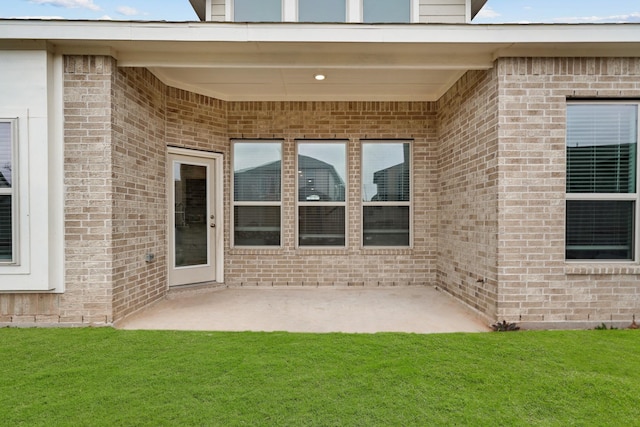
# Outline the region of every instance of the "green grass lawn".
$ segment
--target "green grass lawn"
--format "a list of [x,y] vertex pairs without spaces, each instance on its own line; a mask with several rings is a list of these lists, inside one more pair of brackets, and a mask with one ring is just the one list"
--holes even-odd
[[105,328],[62,329],[22,329],[0,328],[0,426],[137,426],[191,425],[366,426],[482,426],[552,425],[557,426],[640,426],[640,331],[627,330],[414,335],[410,334],[325,334],[128,331]]

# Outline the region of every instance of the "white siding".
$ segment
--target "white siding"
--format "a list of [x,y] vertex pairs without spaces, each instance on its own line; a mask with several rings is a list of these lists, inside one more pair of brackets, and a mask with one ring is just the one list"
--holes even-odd
[[225,0],[211,0],[211,13],[210,20],[212,21],[221,22],[225,21]]
[[419,22],[424,23],[466,23],[466,13],[467,5],[465,0],[420,0],[419,9]]
[[0,50],[0,92],[3,100],[0,106],[0,117],[18,120],[17,182],[18,224],[18,264],[0,266],[0,291],[63,291],[64,279],[63,238],[63,191],[62,82],[62,56],[49,53],[43,50]]

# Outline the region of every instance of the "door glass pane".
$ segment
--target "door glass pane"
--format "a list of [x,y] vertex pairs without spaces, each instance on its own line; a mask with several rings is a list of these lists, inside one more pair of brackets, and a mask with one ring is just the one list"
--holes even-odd
[[410,23],[410,0],[363,0],[363,21],[366,23]]
[[346,22],[346,7],[345,0],[324,0],[320,1],[316,0],[299,0],[298,6],[299,8],[299,22]]
[[280,143],[267,143],[263,142],[257,143],[243,142],[234,144],[234,201],[280,201],[281,193],[281,160],[282,152]]
[[582,105],[576,104],[567,106],[567,193],[636,193],[638,114],[636,105],[616,105],[596,104]]
[[342,143],[299,143],[298,148],[298,190],[300,202],[335,201],[345,201],[346,155],[346,145]]
[[409,206],[363,206],[363,246],[409,246]]
[[364,202],[410,201],[410,143],[368,143],[363,144],[362,153],[363,187],[362,194]]
[[345,246],[345,206],[319,206],[299,206],[299,246]]
[[234,211],[234,244],[237,246],[280,246],[280,231],[281,227],[280,206],[235,206]]
[[174,167],[175,211],[175,261],[176,267],[180,267],[207,264],[208,260],[208,209],[207,167],[187,164],[175,162]]
[[13,245],[12,238],[13,234],[12,229],[12,199],[10,195],[0,195],[0,261],[12,261]]
[[282,0],[234,0],[234,22],[280,22],[282,19]]
[[601,201],[579,200],[567,200],[566,219],[566,259],[587,259],[630,260],[634,259],[633,249],[634,245],[634,217],[635,203],[631,201]]

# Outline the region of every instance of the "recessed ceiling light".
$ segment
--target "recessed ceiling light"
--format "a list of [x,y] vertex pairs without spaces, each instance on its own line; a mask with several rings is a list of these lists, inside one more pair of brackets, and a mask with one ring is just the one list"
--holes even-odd
[[313,76],[315,77],[314,78],[319,81],[325,80],[326,76],[323,74],[317,74]]

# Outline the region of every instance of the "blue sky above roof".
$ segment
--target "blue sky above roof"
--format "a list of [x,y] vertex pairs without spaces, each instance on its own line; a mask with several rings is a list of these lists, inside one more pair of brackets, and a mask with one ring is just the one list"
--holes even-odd
[[[96,19],[167,21],[197,21],[198,19],[188,0],[8,0],[3,0],[0,4],[0,18]],[[473,22],[481,23],[595,23],[640,22],[640,2],[632,0],[489,0]]]

